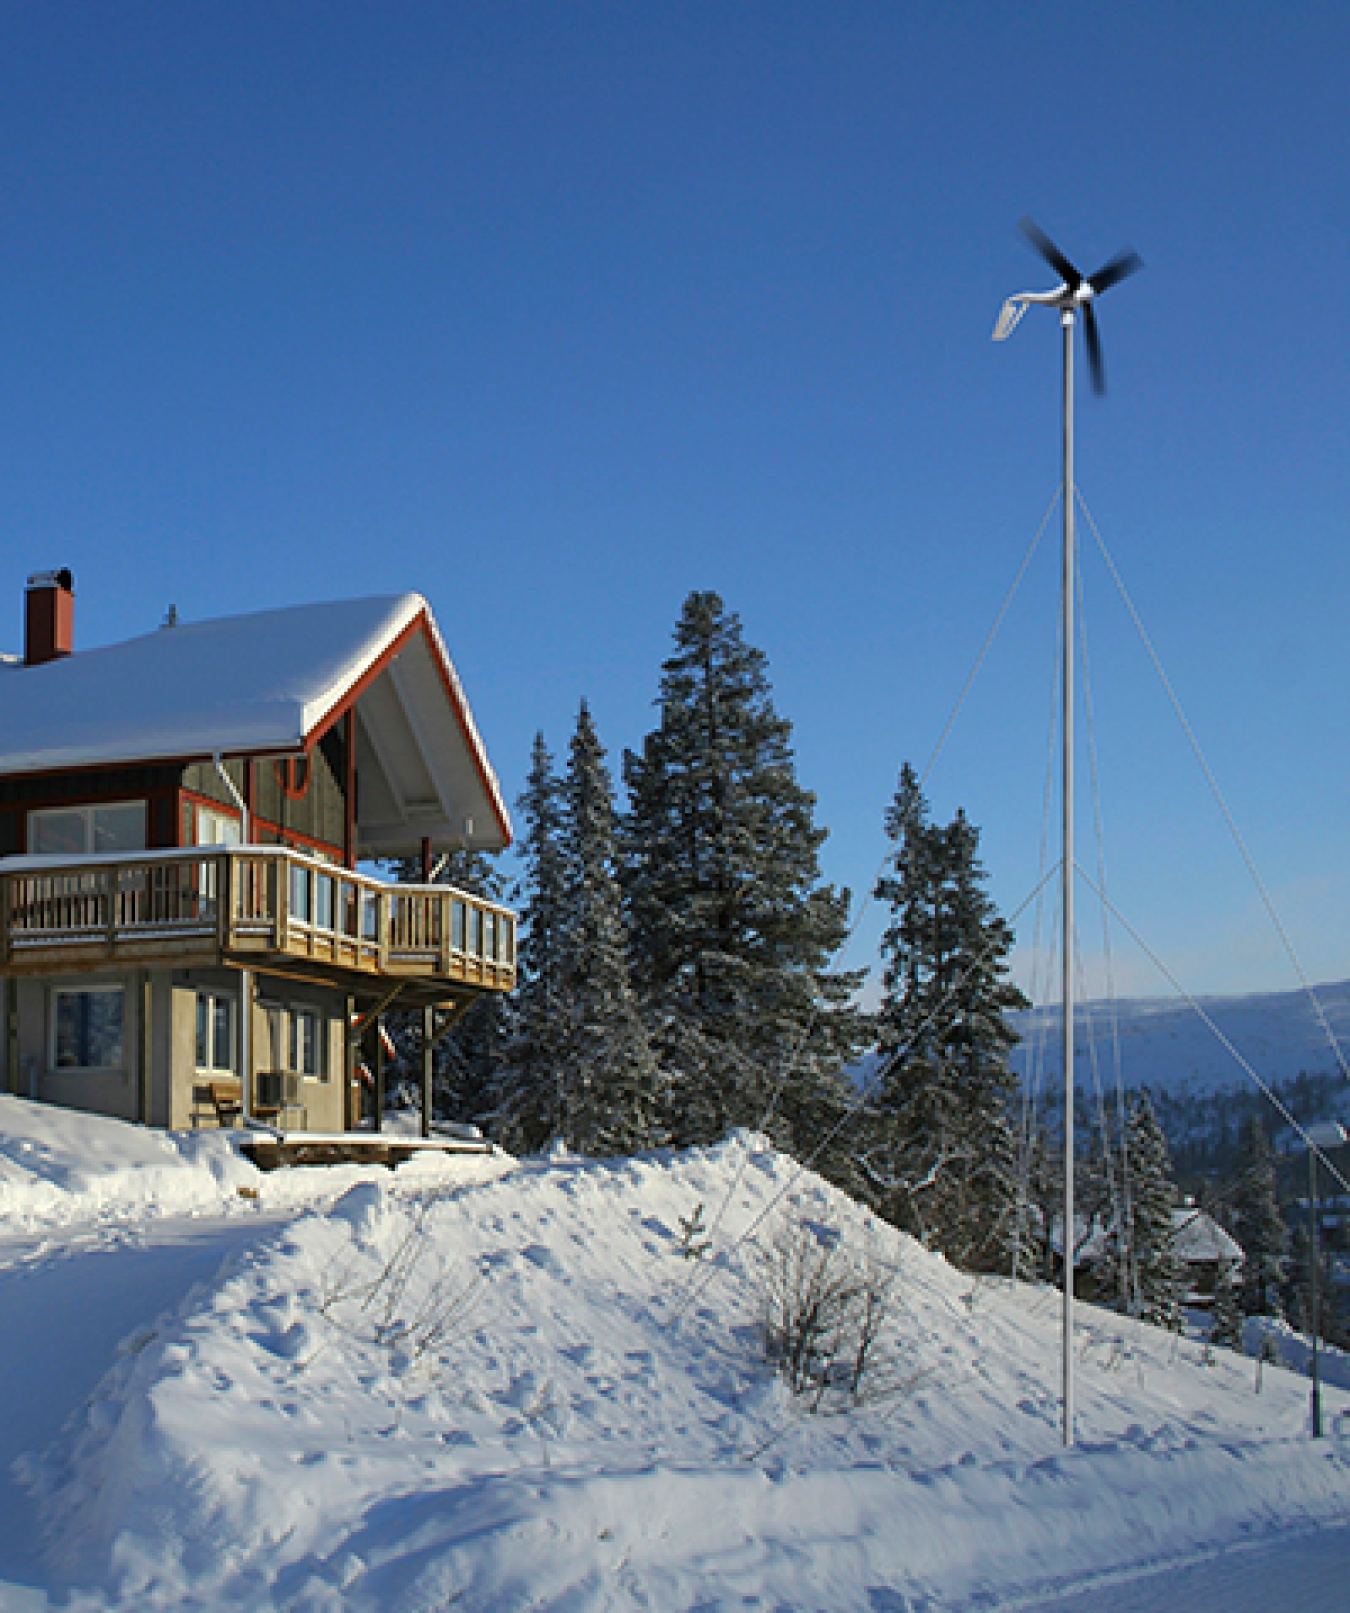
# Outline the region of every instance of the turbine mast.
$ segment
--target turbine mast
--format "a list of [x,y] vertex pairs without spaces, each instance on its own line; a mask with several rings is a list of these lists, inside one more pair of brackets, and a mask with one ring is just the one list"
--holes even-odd
[[1132,250],[1119,253],[1091,277],[1084,277],[1030,217],[1021,220],[1020,229],[1046,263],[1061,277],[1061,284],[1049,292],[1023,292],[1005,301],[993,334],[994,341],[1007,339],[1031,303],[1058,310],[1062,332],[1062,507],[1063,529],[1061,620],[1062,644],[1062,850],[1061,873],[1062,915],[1062,1012],[1064,1191],[1062,1234],[1063,1292],[1063,1441],[1069,1447],[1075,1438],[1074,1325],[1074,961],[1073,901],[1075,869],[1073,844],[1074,728],[1074,617],[1076,574],[1075,522],[1073,333],[1081,309],[1092,387],[1099,395],[1105,391],[1105,371],[1093,300],[1141,267],[1143,262]]
[[1075,1400],[1073,1332],[1074,1316],[1075,1185],[1074,1180],[1074,942],[1074,816],[1073,812],[1074,754],[1074,680],[1075,524],[1073,401],[1073,343],[1075,312],[1071,306],[1061,312],[1063,364],[1062,576],[1061,580],[1062,682],[1062,755],[1061,972],[1064,1133],[1063,1278],[1063,1440],[1066,1448],[1074,1444]]

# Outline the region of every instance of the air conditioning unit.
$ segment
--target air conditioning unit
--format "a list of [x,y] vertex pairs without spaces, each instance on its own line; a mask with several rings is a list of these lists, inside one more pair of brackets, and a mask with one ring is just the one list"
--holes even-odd
[[255,1079],[255,1103],[259,1109],[300,1108],[303,1104],[303,1077],[298,1073],[279,1071],[257,1072]]

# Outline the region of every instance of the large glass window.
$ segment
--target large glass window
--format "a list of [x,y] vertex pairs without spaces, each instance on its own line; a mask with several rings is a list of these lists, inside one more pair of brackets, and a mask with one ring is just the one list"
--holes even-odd
[[121,1069],[123,1062],[123,1032],[124,994],[121,985],[80,989],[59,988],[53,991],[51,1001],[51,1065],[58,1071],[108,1071]]
[[199,1071],[234,1074],[236,1070],[236,1029],[237,1007],[235,998],[224,994],[199,992],[196,1004],[196,1067]]
[[241,824],[239,818],[219,809],[198,805],[196,809],[196,844],[201,845],[238,845],[241,841]]
[[142,800],[65,808],[35,810],[28,814],[28,848],[30,853],[46,855],[83,855],[93,853],[144,850],[146,845],[146,806]]

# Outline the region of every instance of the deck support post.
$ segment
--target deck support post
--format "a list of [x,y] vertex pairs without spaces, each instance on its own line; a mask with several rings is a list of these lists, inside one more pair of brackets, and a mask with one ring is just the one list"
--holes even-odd
[[357,1130],[360,1118],[360,1107],[357,1099],[356,1073],[359,1033],[353,1033],[351,1027],[356,1016],[356,999],[348,994],[345,1003],[345,1012],[343,1044],[343,1130],[348,1131]]
[[139,1026],[137,1117],[140,1124],[149,1126],[152,1122],[152,1079],[151,1066],[153,1042],[153,977],[147,968],[138,971],[139,996],[138,1013]]
[[382,1119],[385,1103],[386,1071],[386,1062],[382,1016],[376,1015],[373,1021],[372,1069],[374,1090],[374,1128],[377,1133],[382,1129]]
[[3,1011],[3,1023],[0,1027],[5,1050],[5,1090],[13,1095],[20,1095],[19,1083],[20,1073],[17,993],[19,984],[14,977],[7,977],[3,982],[3,996],[0,1001]]
[[431,1134],[433,1091],[434,1008],[428,1007],[422,1010],[421,1057],[421,1136],[427,1139]]

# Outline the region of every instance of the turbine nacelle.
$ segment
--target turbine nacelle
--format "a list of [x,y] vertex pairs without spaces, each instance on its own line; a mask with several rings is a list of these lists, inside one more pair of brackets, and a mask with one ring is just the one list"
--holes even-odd
[[1142,259],[1132,251],[1120,252],[1092,276],[1085,278],[1028,216],[1021,221],[1020,228],[1037,251],[1061,277],[1061,284],[1052,291],[1020,293],[1008,299],[1000,312],[993,334],[995,341],[1006,340],[1031,304],[1054,307],[1065,316],[1065,323],[1072,323],[1081,309],[1083,316],[1083,327],[1093,387],[1098,394],[1105,392],[1105,373],[1093,302],[1095,298],[1143,266]]

